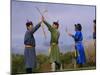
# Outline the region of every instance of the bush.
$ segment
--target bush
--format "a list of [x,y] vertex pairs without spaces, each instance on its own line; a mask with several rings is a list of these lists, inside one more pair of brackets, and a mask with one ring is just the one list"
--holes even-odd
[[25,73],[24,68],[24,59],[23,55],[12,55],[12,59],[11,57],[12,61],[11,70],[13,74],[18,73]]

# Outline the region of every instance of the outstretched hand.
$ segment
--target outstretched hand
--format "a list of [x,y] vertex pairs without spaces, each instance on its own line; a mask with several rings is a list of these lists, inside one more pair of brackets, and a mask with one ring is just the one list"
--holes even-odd
[[70,36],[72,36],[72,34],[68,32],[66,33]]
[[72,36],[72,34],[68,32],[67,27],[66,30],[65,30],[69,36]]

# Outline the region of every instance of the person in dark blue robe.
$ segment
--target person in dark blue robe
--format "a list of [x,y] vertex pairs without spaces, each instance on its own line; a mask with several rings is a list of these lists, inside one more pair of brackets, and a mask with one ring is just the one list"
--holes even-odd
[[81,33],[82,28],[81,24],[75,24],[75,35],[74,35],[70,33],[67,34],[72,37],[73,37],[75,42],[76,56],[76,63],[80,66],[81,66],[86,63],[86,59],[84,49],[84,47],[82,43],[83,38],[82,31]]
[[94,25],[93,26],[93,35],[94,43],[94,47],[96,44],[96,20],[93,20]]
[[[95,57],[96,55],[96,19],[94,19],[93,22],[94,26],[93,24],[93,38],[95,50]],[[96,57],[94,60],[95,64],[96,62]]]
[[25,62],[26,73],[32,73],[32,69],[35,69],[36,67],[36,55],[35,48],[36,44],[35,43],[35,39],[33,35],[41,25],[41,22],[39,23],[34,27],[33,28],[33,23],[30,21],[26,23],[26,26],[27,30],[25,34],[24,41],[25,48],[24,52]]

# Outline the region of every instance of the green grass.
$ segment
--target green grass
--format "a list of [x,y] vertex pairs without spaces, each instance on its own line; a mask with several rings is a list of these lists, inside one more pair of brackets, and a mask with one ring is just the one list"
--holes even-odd
[[[62,52],[60,56],[60,57],[62,64],[62,70],[58,70],[59,72],[68,71],[72,71],[87,70],[92,70],[96,69],[96,65],[94,60],[96,59],[95,56],[95,51],[94,47],[93,42],[89,42],[91,43],[87,42],[89,43],[87,44],[88,43],[84,44],[86,57],[86,61],[87,61],[84,67],[78,68],[76,67],[75,69],[74,65],[75,61],[74,57],[75,58],[74,52],[67,52],[63,54]],[[24,58],[23,55],[17,55],[19,54],[16,55],[12,54],[11,57],[11,68],[12,74],[25,74]],[[41,54],[37,55],[37,60],[38,64],[36,69],[34,71],[37,73],[51,72],[51,66],[49,61],[49,57],[46,55]],[[72,60],[73,58],[74,60],[74,61]]]

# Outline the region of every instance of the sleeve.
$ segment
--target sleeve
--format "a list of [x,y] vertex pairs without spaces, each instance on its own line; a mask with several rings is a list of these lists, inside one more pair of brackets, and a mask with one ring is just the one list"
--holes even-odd
[[53,29],[51,25],[46,21],[43,21],[46,26],[47,26],[49,31],[52,31]]
[[33,33],[41,26],[41,22],[37,24],[30,32]]
[[72,36],[76,42],[77,40],[78,42],[80,35],[80,33],[76,32],[74,36],[73,34]]

